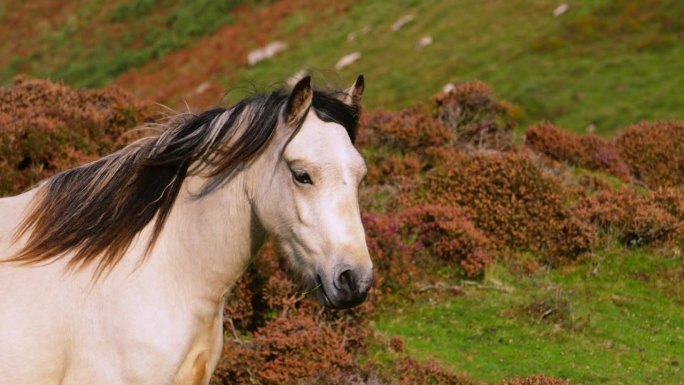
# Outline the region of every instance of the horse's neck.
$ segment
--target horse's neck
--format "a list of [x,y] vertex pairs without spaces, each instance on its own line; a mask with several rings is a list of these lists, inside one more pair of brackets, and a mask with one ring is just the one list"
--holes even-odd
[[[244,184],[246,176],[241,174],[217,190],[199,198],[194,193],[198,191],[203,181],[195,177],[188,178],[178,198],[157,244],[148,261],[152,263],[157,258],[165,264],[164,269],[171,274],[184,280],[182,287],[192,291],[194,295],[221,300],[225,294],[235,283],[246,269],[253,256],[263,244],[265,236],[264,232],[254,219],[250,202],[245,192]],[[165,255],[155,255],[161,253]]]

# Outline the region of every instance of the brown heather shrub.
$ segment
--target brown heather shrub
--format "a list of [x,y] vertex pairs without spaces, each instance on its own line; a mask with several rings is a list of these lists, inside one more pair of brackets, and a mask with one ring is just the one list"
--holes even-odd
[[433,204],[463,207],[476,227],[498,246],[537,250],[546,250],[551,242],[551,236],[566,216],[562,201],[563,197],[560,182],[553,177],[545,175],[529,157],[522,153],[500,153],[491,152],[476,154],[454,162],[450,162],[429,172],[421,186],[404,201],[411,200]]
[[458,144],[467,147],[478,149],[486,149],[507,150],[513,147],[514,129],[517,125],[516,120],[520,114],[519,109],[507,102],[501,100],[494,96],[489,85],[478,81],[459,84],[447,93],[442,92],[435,95],[431,98],[436,106],[436,119],[440,121],[454,133]]
[[418,206],[398,213],[397,216],[400,222],[400,234],[406,237],[415,237],[415,242],[420,244],[432,255],[449,264],[458,263],[466,276],[475,277],[482,274],[485,266],[493,261],[494,257],[487,238],[482,235],[471,223],[462,209],[448,206],[426,205],[428,206]]
[[423,107],[416,106],[399,112],[380,110],[364,114],[360,123],[362,128],[359,132],[358,144],[362,146],[389,147],[405,153],[423,149],[427,147],[448,145],[453,142],[453,135],[445,125],[432,117]]
[[386,184],[403,185],[410,182],[418,177],[420,173],[434,167],[436,159],[430,155],[435,148],[447,148],[452,145],[453,136],[447,128],[428,113],[424,108],[414,107],[397,112],[393,112],[381,110],[363,114],[357,144],[373,150],[366,151],[368,168],[367,181],[374,184]]
[[547,377],[542,375],[537,375],[528,377],[504,380],[499,385],[570,385],[570,382],[565,380],[551,377]]
[[580,136],[569,133],[548,122],[544,122],[530,127],[526,131],[524,141],[525,146],[538,153],[557,161],[566,162],[592,170],[601,171],[615,176],[624,181],[629,181],[630,175],[629,169],[621,158],[615,145],[611,142],[592,134]]
[[676,218],[654,200],[646,196],[642,196],[631,190],[624,189],[619,191],[602,191],[593,196],[587,197],[580,201],[573,210],[573,214],[582,221],[593,224],[605,235],[617,237],[624,245],[631,247],[635,246],[654,245],[662,244],[668,241],[675,240],[681,237],[684,223]]
[[258,299],[253,289],[259,285],[255,282],[256,276],[251,267],[236,284],[231,290],[229,296],[224,305],[224,330],[231,332],[240,330],[244,331],[253,329],[256,316],[255,301]]
[[598,230],[595,224],[573,216],[569,216],[561,222],[556,230],[551,235],[550,253],[548,262],[556,264],[577,259],[581,255],[591,251],[598,245]]
[[669,213],[680,221],[684,222],[684,188],[657,188],[659,189],[649,191],[648,194],[649,199],[653,201],[657,205]]
[[542,154],[556,160],[563,161],[567,161],[575,163],[582,158],[582,148],[578,137],[561,129],[550,123],[543,122],[529,127],[525,130],[524,143],[527,147],[538,153]]
[[385,383],[395,385],[408,385],[423,384],[446,385],[474,385],[475,383],[466,376],[452,373],[440,367],[436,362],[431,360],[424,363],[420,363],[410,357],[406,357],[395,361],[393,373],[385,378]]
[[615,176],[619,178],[623,181],[629,181],[630,177],[630,172],[628,167],[621,158],[616,147],[610,142],[594,134],[580,135],[580,143],[584,152],[584,158],[579,165],[592,170],[602,171]]
[[319,322],[310,316],[300,316],[298,317],[280,317],[269,321],[255,332],[251,338],[240,341],[230,341],[224,345],[222,363],[214,375],[214,380],[221,384],[294,384],[321,376],[330,376],[336,372],[350,370],[354,365],[353,356],[347,347],[350,338],[354,339],[363,338],[363,334],[353,328],[336,328],[334,324]]
[[415,242],[408,244],[400,236],[401,224],[395,216],[363,213],[362,218],[366,232],[367,245],[374,263],[376,275],[373,290],[379,290],[383,293],[392,293],[400,290],[417,277],[418,271],[416,264],[416,259],[421,250],[421,245]]
[[431,272],[424,267],[438,265],[458,265],[465,276],[476,277],[482,274],[486,265],[493,261],[494,255],[489,241],[475,228],[461,209],[455,207],[427,205],[414,207],[389,215],[366,214],[363,218],[367,234],[368,245],[376,267],[376,272],[383,278],[375,283],[377,289],[384,293],[400,291],[416,280]]
[[593,193],[601,191],[608,191],[613,190],[611,186],[605,179],[600,177],[596,175],[586,174],[582,174],[577,178],[577,183],[584,189],[583,193]]
[[399,353],[403,352],[405,349],[405,344],[403,338],[397,335],[394,335],[390,340],[389,344],[392,351]]
[[658,121],[656,122],[643,122],[632,126],[626,129],[616,138],[615,142],[621,156],[630,168],[633,175],[639,180],[651,188],[684,186],[684,121]]
[[137,99],[124,91],[114,88],[102,90],[74,90],[64,85],[42,80],[28,80],[19,76],[11,86],[0,87],[0,166],[0,195],[18,192],[57,172],[111,152],[123,143],[122,134],[151,117],[151,104]]
[[431,169],[437,166],[442,165],[446,163],[455,162],[467,155],[453,147],[428,147],[422,151],[421,155],[427,165],[423,168],[427,170]]
[[370,184],[382,184],[395,182],[399,184],[406,183],[410,183],[410,180],[415,178],[426,168],[427,164],[420,156],[415,153],[408,153],[404,155],[396,154],[391,154],[368,165],[368,171],[366,179]]

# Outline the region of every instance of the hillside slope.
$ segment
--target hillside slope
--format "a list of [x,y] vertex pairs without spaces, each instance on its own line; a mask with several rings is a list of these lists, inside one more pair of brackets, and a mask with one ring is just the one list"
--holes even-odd
[[[417,100],[425,100],[448,83],[479,79],[493,85],[500,95],[522,107],[522,126],[546,119],[577,133],[588,129],[606,135],[619,127],[647,119],[684,119],[684,96],[678,89],[684,78],[676,63],[684,62],[684,3],[676,0],[617,0],[567,1],[568,11],[556,17],[553,13],[560,3],[548,0],[440,1],[435,0],[386,2],[377,0],[330,2],[312,0],[250,1],[229,1],[204,3],[167,0],[136,0],[82,4],[71,0],[59,8],[42,3],[10,2],[0,10],[0,32],[9,38],[0,50],[0,82],[8,82],[14,74],[23,73],[83,86],[96,86],[115,83],[141,96],[180,108],[186,99],[194,109],[220,103],[219,90],[229,91],[227,100],[237,100],[254,88],[279,83],[301,69],[312,70],[317,77],[339,82],[332,69],[340,58],[355,51],[362,54],[358,61],[339,71],[344,79],[363,72],[370,81],[365,101],[368,108],[405,107]],[[286,42],[289,48],[279,56],[250,68],[246,64],[246,52],[276,39]],[[415,18],[393,33],[393,23],[410,14]],[[433,43],[417,51],[417,41],[428,35]]]

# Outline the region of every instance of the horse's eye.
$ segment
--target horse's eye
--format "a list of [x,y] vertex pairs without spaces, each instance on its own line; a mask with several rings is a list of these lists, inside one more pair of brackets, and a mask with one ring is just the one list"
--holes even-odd
[[301,184],[313,184],[313,182],[310,176],[307,172],[300,170],[292,170],[292,174],[295,181]]

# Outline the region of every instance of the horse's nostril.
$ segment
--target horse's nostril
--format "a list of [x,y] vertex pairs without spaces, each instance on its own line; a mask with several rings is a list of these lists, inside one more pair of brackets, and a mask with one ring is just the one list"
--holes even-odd
[[349,268],[341,272],[337,280],[337,284],[336,286],[338,290],[344,291],[353,292],[355,284],[352,276],[352,272]]

